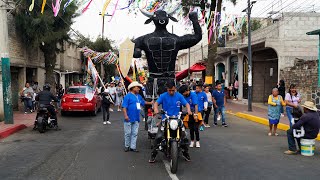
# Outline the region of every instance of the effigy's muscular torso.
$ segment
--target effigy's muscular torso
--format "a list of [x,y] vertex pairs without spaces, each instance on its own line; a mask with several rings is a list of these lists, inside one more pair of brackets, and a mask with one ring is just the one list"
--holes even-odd
[[169,73],[170,74],[173,72],[173,76],[174,75],[176,59],[179,50],[177,46],[177,36],[171,34],[167,34],[167,36],[160,36],[154,33],[151,33],[144,38],[143,44],[145,48],[143,48],[146,54],[149,70],[150,73],[153,74]]

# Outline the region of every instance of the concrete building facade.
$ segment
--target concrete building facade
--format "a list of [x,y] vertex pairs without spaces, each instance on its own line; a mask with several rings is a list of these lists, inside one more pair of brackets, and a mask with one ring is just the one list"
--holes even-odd
[[[316,79],[308,84],[304,79],[297,75],[297,72],[303,72],[299,68],[310,69],[310,72],[314,72],[317,67],[318,51],[318,37],[305,35],[308,32],[317,29],[320,25],[320,13],[283,13],[281,17],[271,25],[261,29],[252,32],[252,55],[253,65],[252,69],[253,75],[253,101],[258,102],[266,102],[268,96],[271,92],[272,88],[276,86],[280,79],[284,79],[288,88],[291,83],[297,84],[304,99],[311,99],[311,95],[317,90]],[[237,38],[226,42],[226,47],[218,49],[218,59],[215,63],[215,79],[219,80],[224,73],[226,86],[234,82],[235,77],[238,77],[239,85],[239,99],[247,99],[248,79],[248,70],[247,53],[248,47],[247,42],[247,36],[243,39]],[[307,79],[312,78],[317,78],[314,74],[310,73],[303,76]],[[297,68],[297,63],[302,65]]]

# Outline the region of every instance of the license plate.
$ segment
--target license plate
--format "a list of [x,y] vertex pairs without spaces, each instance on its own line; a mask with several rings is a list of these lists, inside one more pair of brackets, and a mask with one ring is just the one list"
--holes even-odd
[[78,99],[74,99],[73,102],[80,102],[80,100]]

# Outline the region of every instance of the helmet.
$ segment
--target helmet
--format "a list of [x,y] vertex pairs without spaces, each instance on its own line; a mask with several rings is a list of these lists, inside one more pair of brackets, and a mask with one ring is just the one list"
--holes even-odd
[[51,87],[50,84],[46,84],[43,86],[43,90],[48,90],[49,92]]

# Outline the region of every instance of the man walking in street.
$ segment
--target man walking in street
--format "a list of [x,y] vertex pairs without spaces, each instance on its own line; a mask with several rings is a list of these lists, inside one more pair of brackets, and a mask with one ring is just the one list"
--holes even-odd
[[125,148],[125,152],[128,152],[129,150],[134,152],[138,152],[137,147],[136,149],[136,144],[138,133],[140,118],[140,114],[141,106],[143,106],[146,104],[152,105],[152,102],[145,102],[139,93],[140,89],[142,85],[135,81],[128,86],[128,88],[130,92],[125,96],[122,104],[124,116],[124,128]]
[[[111,124],[110,120],[109,122],[110,114],[110,110],[109,112],[110,108],[109,110],[111,104],[113,104],[112,98],[110,97],[109,93],[109,89],[105,89],[103,93],[101,93],[102,95],[102,107],[103,119],[103,123],[104,125],[109,124]],[[107,120],[106,117],[106,113],[107,115]]]
[[[189,115],[188,124],[190,131],[190,136],[191,142],[189,147],[193,148],[195,144],[197,148],[200,148],[199,126],[200,125],[198,119],[198,98],[195,92],[191,92],[188,86],[184,85],[179,88],[179,92],[184,95],[185,100],[189,103],[191,111],[192,111],[193,115]],[[196,135],[196,144],[194,141]]]
[[217,119],[220,112],[221,114],[222,126],[227,127],[229,127],[228,126],[225,119],[225,107],[226,99],[223,88],[222,87],[221,83],[218,83],[216,87],[217,89],[213,91],[212,96],[213,96],[213,100],[215,109],[214,110],[214,126],[217,126]]
[[320,125],[318,110],[313,102],[307,101],[301,106],[304,108],[304,112],[305,114],[301,116],[300,120],[295,124],[288,130],[287,131],[287,135],[289,150],[285,151],[284,153],[288,155],[292,155],[297,154],[297,149],[295,139],[297,140],[298,145],[299,149],[301,148],[300,139],[301,138],[295,138],[293,135],[293,129],[299,129],[303,126],[305,131],[305,135],[304,135],[303,139],[314,139],[318,136]]

